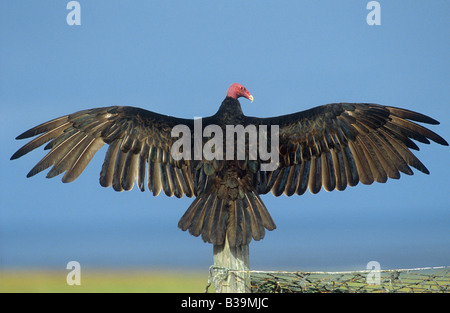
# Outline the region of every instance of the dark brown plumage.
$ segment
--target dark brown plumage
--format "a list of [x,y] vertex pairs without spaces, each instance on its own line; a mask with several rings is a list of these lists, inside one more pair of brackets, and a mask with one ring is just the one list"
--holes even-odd
[[[243,114],[238,98],[242,96],[254,100],[249,92],[240,85],[233,83],[217,113],[202,120],[202,130],[209,125],[219,125],[224,131],[227,125],[279,126],[278,167],[271,171],[260,171],[260,165],[267,162],[259,158],[214,160],[175,159],[171,154],[171,147],[178,138],[170,136],[173,127],[180,124],[188,126],[194,138],[194,120],[162,115],[139,108],[114,106],[81,111],[46,122],[19,135],[17,139],[36,137],[17,151],[10,159],[16,159],[46,143],[45,149],[50,151],[26,176],[30,177],[50,167],[47,177],[51,178],[63,173],[62,182],[73,182],[83,171],[93,156],[105,143],[109,145],[100,175],[100,184],[105,187],[112,186],[116,191],[131,190],[135,182],[143,192],[146,188],[156,196],[162,191],[169,196],[196,198],[178,223],[179,227],[195,236],[201,236],[204,241],[219,245],[228,239],[230,246],[247,245],[252,239],[259,240],[265,236],[265,229],[274,230],[276,226],[259,195],[271,192],[276,196],[302,194],[308,189],[314,194],[322,190],[343,190],[358,183],[371,184],[375,181],[383,183],[389,178],[398,179],[401,173],[413,175],[412,167],[428,175],[428,170],[409,149],[420,150],[411,139],[428,144],[431,140],[443,145],[449,145],[444,139],[430,130],[416,123],[440,124],[435,120],[422,114],[403,109],[367,103],[334,103],[287,115],[269,118],[248,117]],[[270,143],[272,139],[268,130],[267,138]],[[204,145],[209,138],[203,138]]]

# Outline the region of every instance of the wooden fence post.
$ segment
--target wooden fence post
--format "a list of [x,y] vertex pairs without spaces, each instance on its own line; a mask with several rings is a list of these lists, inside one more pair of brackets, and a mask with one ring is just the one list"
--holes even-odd
[[227,273],[228,275],[222,279],[216,279],[214,282],[215,293],[245,293],[250,292],[250,276],[249,271],[250,267],[249,262],[249,245],[233,247],[231,249],[226,238],[224,245],[214,245],[213,249],[214,253],[214,266],[219,269],[222,268],[230,270],[235,270],[240,272],[231,271]]

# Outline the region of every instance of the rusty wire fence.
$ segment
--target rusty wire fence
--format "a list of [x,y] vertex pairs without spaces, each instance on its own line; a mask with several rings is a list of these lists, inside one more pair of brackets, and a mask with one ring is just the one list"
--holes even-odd
[[227,268],[225,275],[223,269],[213,269],[213,279],[225,279],[227,275],[233,275],[237,277],[249,277],[249,282],[242,282],[251,284],[249,290],[253,293],[448,293],[450,289],[450,266],[442,266],[440,267],[434,267],[407,269],[353,271],[343,272],[307,272],[267,271],[246,271],[245,273],[250,275],[242,275],[242,271],[235,271]]

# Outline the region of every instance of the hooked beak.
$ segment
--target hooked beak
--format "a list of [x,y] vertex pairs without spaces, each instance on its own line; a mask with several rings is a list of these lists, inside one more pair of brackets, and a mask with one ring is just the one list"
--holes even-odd
[[248,101],[249,99],[252,103],[254,99],[252,95],[251,94],[248,98]]

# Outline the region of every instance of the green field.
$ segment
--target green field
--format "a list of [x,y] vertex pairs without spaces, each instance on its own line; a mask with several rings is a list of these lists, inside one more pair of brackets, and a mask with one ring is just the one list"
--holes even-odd
[[[94,270],[90,269],[81,271],[81,285],[68,286],[66,279],[69,271],[35,270],[0,270],[0,293],[91,293],[95,292],[116,293],[125,293],[129,292],[138,293],[200,293],[204,292],[208,279],[208,271],[154,270]],[[256,292],[386,292],[442,292],[447,293],[450,288],[449,268],[435,270],[398,272],[387,271],[381,273],[381,285],[374,285],[370,286],[366,284],[366,276],[359,273],[325,273],[321,274],[301,272],[282,272],[274,274],[260,273],[252,273],[252,282]],[[214,292],[214,288],[212,285],[207,291]]]
[[21,270],[19,271],[0,271],[0,292],[5,293],[32,293],[36,292],[45,293],[75,293],[79,292],[83,293],[100,292],[114,293],[118,292],[151,293],[165,293],[172,292],[176,293],[185,292],[204,292],[208,277],[208,271],[202,272],[199,271],[175,272],[163,270],[162,271],[140,270],[100,270],[96,271],[90,270],[81,272],[81,285],[77,286],[69,286],[66,281],[68,271],[34,270]]

